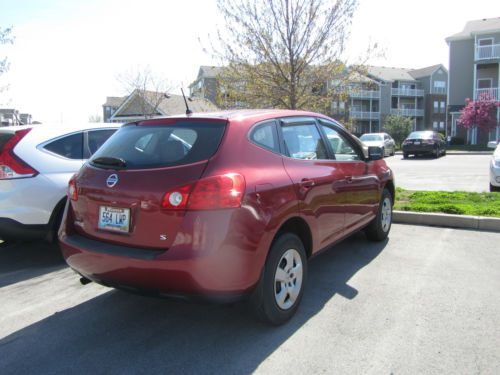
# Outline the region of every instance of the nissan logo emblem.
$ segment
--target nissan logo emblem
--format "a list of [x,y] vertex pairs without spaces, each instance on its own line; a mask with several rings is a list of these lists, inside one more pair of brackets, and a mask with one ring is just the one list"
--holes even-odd
[[110,188],[114,187],[118,182],[119,179],[118,178],[117,174],[113,174],[109,176],[106,181],[107,186]]

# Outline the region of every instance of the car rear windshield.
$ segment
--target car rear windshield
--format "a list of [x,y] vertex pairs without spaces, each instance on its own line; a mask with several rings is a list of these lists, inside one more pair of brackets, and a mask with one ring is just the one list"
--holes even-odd
[[371,134],[363,134],[360,139],[363,141],[378,141],[383,140],[382,136],[381,135]]
[[0,133],[0,153],[2,152],[5,145],[14,135],[15,134],[5,133]]
[[429,139],[433,138],[433,133],[428,131],[416,131],[418,132],[413,132],[407,137],[410,139]]
[[221,141],[225,128],[226,123],[217,121],[184,121],[171,125],[138,125],[134,124],[126,125],[119,129],[93,156],[89,163],[97,167],[104,168],[137,169],[154,168],[183,165],[205,160],[211,157],[216,151]]

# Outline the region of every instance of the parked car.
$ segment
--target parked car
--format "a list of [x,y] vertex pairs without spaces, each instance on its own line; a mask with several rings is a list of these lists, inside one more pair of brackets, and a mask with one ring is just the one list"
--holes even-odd
[[89,124],[64,126],[63,125],[38,125],[16,126],[0,128],[0,238],[5,241],[13,241],[21,239],[55,239],[66,201],[66,192],[69,179],[82,165],[119,126],[118,124]]
[[446,142],[440,133],[433,131],[414,131],[404,140],[402,145],[403,157],[406,158],[411,154],[416,156],[425,154],[434,156],[436,158],[443,155],[446,155]]
[[134,292],[207,298],[229,301],[248,296],[257,315],[271,324],[282,324],[294,314],[301,300],[308,269],[306,260],[362,228],[370,240],[384,240],[390,231],[395,190],[391,169],[387,166],[378,147],[367,148],[335,121],[320,114],[283,110],[248,110],[147,120],[123,125],[70,181],[68,189],[69,200],[59,234],[63,255],[70,267],[82,276],[82,283],[93,282]]
[[395,154],[395,142],[393,138],[389,134],[385,133],[368,133],[361,135],[360,140],[368,146],[376,146],[382,148],[384,156],[391,156]]
[[494,148],[495,146],[495,150],[491,158],[490,165],[490,192],[500,192],[500,142],[493,141],[488,143],[488,147]]

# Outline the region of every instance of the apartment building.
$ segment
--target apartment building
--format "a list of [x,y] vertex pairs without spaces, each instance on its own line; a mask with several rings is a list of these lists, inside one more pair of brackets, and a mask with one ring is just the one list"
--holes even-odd
[[[466,98],[477,100],[486,96],[500,101],[499,89],[500,75],[500,17],[468,21],[461,32],[446,38],[449,48],[449,75],[448,110],[450,121],[450,132],[452,136],[462,137],[470,144],[484,144],[488,141],[500,138],[500,125],[490,131],[466,130],[457,126],[457,121],[464,106]],[[500,123],[500,109],[497,109],[496,118]]]
[[[390,115],[397,115],[409,117],[413,120],[414,130],[433,129],[445,132],[446,126],[446,98],[448,75],[447,69],[443,65],[439,64],[419,69],[411,69],[384,67],[368,66],[364,74],[353,72],[349,73],[346,86],[341,88],[340,92],[347,92],[347,100],[345,95],[340,95],[338,99],[332,101],[331,110],[329,115],[341,122],[351,124],[353,129],[356,134],[381,131],[386,117]],[[190,96],[204,98],[216,103],[217,76],[223,68],[211,66],[201,66],[196,79],[190,86]],[[333,81],[333,85],[339,84]]]
[[388,67],[368,66],[364,75],[357,74],[349,79],[347,90],[349,99],[345,102],[334,102],[332,106],[332,116],[341,121],[350,122],[353,127],[353,131],[358,134],[381,131],[386,117],[392,114],[412,118],[414,130],[432,129],[445,132],[446,126],[446,99],[447,69],[439,64],[420,69],[411,69]]

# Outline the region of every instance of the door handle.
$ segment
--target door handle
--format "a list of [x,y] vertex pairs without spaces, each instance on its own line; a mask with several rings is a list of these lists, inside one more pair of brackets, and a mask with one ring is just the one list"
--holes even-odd
[[305,178],[301,180],[300,185],[301,187],[306,188],[311,188],[316,185],[314,181],[310,179]]

